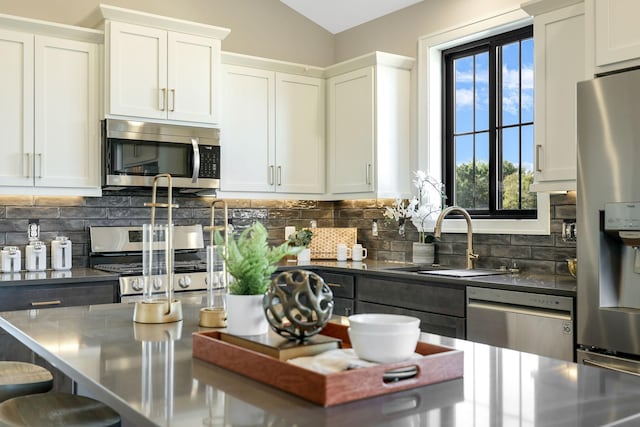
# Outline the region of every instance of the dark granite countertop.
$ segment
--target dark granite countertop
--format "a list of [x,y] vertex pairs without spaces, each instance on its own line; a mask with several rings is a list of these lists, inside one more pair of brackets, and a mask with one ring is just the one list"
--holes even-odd
[[502,274],[487,276],[461,278],[457,277],[432,276],[415,273],[419,270],[427,270],[432,268],[409,263],[368,260],[361,262],[341,262],[330,260],[312,260],[311,262],[300,265],[293,263],[280,263],[279,270],[284,270],[296,268],[319,269],[341,273],[347,273],[370,274],[379,277],[387,277],[391,279],[404,279],[412,282],[437,283],[446,283],[456,285],[485,287],[526,292],[541,293],[555,295],[576,297],[576,280],[570,276],[562,275],[548,275],[530,273]]
[[81,392],[89,394],[111,406],[125,418],[124,426],[198,426],[207,425],[224,426],[275,425],[283,427],[304,426],[476,426],[509,425],[545,426],[631,426],[640,423],[640,377],[465,341],[423,333],[421,340],[464,350],[464,378],[326,408],[192,357],[192,332],[198,331],[199,305],[183,304],[184,320],[173,324],[142,325],[132,322],[133,306],[128,304],[105,305],[31,310],[0,313],[0,326],[73,379]]
[[0,273],[0,287],[8,286],[25,285],[43,285],[67,283],[76,283],[97,282],[118,280],[118,274],[104,272],[90,268],[79,267],[68,270],[55,270],[49,269],[39,272],[22,271],[14,273]]

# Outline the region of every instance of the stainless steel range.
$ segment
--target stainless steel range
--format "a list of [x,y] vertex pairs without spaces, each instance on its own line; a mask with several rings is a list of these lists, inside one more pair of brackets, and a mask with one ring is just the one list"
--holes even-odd
[[[91,250],[90,257],[90,266],[96,269],[120,274],[120,294],[122,302],[130,302],[140,298],[143,292],[143,264],[142,260],[143,244],[142,226],[117,226],[113,227],[90,227]],[[205,297],[207,270],[206,261],[202,260],[199,253],[204,247],[203,231],[201,225],[175,226],[173,236],[175,253],[174,268],[174,296],[183,299],[196,293],[199,298]],[[155,292],[162,293],[166,291],[166,276],[159,275],[152,277],[152,282]]]

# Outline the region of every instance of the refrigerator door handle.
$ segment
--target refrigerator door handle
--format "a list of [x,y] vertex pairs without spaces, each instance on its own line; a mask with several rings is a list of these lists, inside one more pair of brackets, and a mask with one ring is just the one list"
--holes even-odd
[[582,361],[584,365],[592,366],[609,370],[620,373],[630,374],[636,376],[640,376],[640,373],[619,368],[609,364],[601,362],[593,361],[595,360],[585,358]]

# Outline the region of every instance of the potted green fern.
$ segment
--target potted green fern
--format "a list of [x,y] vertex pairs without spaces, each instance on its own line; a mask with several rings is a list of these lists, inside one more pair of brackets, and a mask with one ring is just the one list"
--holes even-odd
[[[276,247],[270,247],[268,243],[268,232],[260,222],[256,223],[242,231],[236,240],[230,239],[226,245],[223,256],[227,270],[232,279],[229,286],[229,293],[227,297],[227,321],[229,333],[240,335],[256,335],[268,332],[268,326],[262,305],[263,297],[271,282],[271,276],[277,268],[277,263],[287,255],[296,255],[302,248],[292,247],[286,242]],[[214,238],[216,245],[224,245],[224,240],[219,232],[215,233]]]

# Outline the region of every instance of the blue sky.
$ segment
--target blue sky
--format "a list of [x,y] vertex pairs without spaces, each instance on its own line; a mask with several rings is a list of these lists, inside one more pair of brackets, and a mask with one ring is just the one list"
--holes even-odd
[[[489,57],[487,53],[480,53],[473,56],[455,60],[456,122],[456,132],[481,131],[488,128],[488,61]],[[517,42],[503,46],[503,59],[502,70],[503,78],[502,91],[503,125],[518,123],[520,112],[523,122],[533,121],[533,39],[522,41],[522,67],[519,63],[520,46]],[[503,137],[504,145],[503,158],[518,166],[518,132],[516,128],[506,130]],[[529,126],[522,129],[523,165],[527,170],[533,170],[533,127]],[[457,139],[456,164],[470,162],[472,159],[474,136],[464,136]],[[475,137],[477,160],[488,160],[488,135],[480,134]],[[519,111],[519,96],[522,96],[522,112]]]

